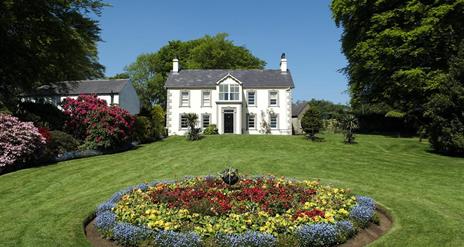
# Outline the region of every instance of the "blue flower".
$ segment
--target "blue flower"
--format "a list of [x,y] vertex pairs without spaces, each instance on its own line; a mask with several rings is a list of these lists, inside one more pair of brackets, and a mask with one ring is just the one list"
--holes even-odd
[[115,206],[115,204],[110,202],[106,202],[101,204],[97,207],[96,212],[96,214],[99,214],[105,211],[111,211]]
[[198,246],[198,247],[202,245],[201,239],[199,235],[193,232],[185,232],[181,233],[172,231],[160,231],[155,235],[154,242],[155,246],[164,247],[190,247],[190,246],[194,247]]
[[353,207],[350,213],[350,218],[352,219],[361,226],[363,227],[367,225],[374,215],[375,211],[375,209],[369,206],[366,206],[358,205],[354,207]]
[[248,247],[267,247],[276,246],[276,239],[273,235],[265,233],[254,231],[248,231],[241,234],[230,234],[218,233],[215,237],[215,241],[218,246],[233,247],[247,246]]
[[147,189],[149,188],[148,184],[142,183],[144,184],[140,184],[136,186],[134,186],[134,189],[139,189],[143,191],[149,190]]
[[95,221],[95,225],[97,229],[101,231],[106,232],[110,231],[116,222],[116,216],[113,212],[109,211],[104,211],[102,212],[97,214]]
[[296,230],[296,236],[299,240],[301,246],[312,246],[316,247],[323,246],[334,246],[337,242],[337,230],[335,225],[327,223],[318,223],[311,225],[304,225],[300,227]]
[[356,196],[357,205],[362,206],[370,207],[371,208],[375,209],[376,207],[375,202],[372,198],[364,196],[358,196],[360,195]]
[[118,223],[114,226],[113,231],[113,239],[119,243],[126,246],[136,246],[141,242],[149,238],[150,238],[150,236],[154,235],[155,232],[149,229],[143,228],[126,223]]

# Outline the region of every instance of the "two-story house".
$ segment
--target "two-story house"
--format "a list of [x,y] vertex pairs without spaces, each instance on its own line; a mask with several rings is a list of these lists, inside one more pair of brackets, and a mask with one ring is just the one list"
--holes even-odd
[[283,53],[280,63],[280,69],[274,70],[267,69],[263,70],[179,70],[178,58],[173,60],[173,68],[166,82],[167,94],[167,119],[166,123],[169,135],[184,135],[188,129],[185,113],[196,113],[199,117],[198,127],[203,129],[212,124],[216,125],[220,134],[228,133],[239,134],[261,134],[292,135],[292,96],[294,85],[292,77],[287,67],[287,60]]

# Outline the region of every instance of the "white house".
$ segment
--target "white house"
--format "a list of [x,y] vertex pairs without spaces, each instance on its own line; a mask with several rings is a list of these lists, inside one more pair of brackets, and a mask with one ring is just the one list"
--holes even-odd
[[38,101],[51,103],[58,106],[66,97],[76,98],[80,95],[91,94],[95,94],[99,98],[105,100],[109,104],[117,105],[126,110],[133,115],[140,113],[140,100],[130,80],[126,79],[115,79],[113,80],[92,80],[70,81],[61,82],[57,83],[52,86],[46,85],[47,86],[42,86],[30,93],[24,94],[21,98],[22,101],[31,101],[35,102]]
[[287,60],[282,53],[280,64],[280,69],[274,70],[179,70],[178,58],[173,60],[173,68],[166,82],[167,94],[167,117],[166,126],[170,135],[184,135],[188,129],[185,114],[190,113],[196,113],[199,117],[198,127],[203,129],[212,124],[216,124],[220,134],[228,133],[239,134],[262,134],[267,133],[279,135],[292,135],[292,96],[294,85],[292,77],[287,67]]

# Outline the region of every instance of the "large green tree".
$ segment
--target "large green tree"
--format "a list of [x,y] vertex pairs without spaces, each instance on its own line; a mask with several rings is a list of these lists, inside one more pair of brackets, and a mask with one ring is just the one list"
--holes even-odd
[[0,52],[1,56],[0,63],[0,104],[14,106],[18,95],[23,92],[33,91],[37,86],[65,80],[73,80],[103,77],[104,67],[98,62],[97,51],[97,43],[100,39],[100,29],[97,22],[92,16],[99,15],[104,4],[99,0],[70,0],[66,1],[60,0],[2,0],[0,4]]
[[172,68],[172,62],[173,58],[177,57],[183,69],[261,69],[265,66],[265,62],[256,57],[245,47],[235,45],[232,41],[227,39],[228,35],[224,33],[220,33],[214,36],[207,35],[198,39],[187,41],[171,41],[156,52],[143,54],[137,57],[136,61],[125,68],[141,98],[144,107],[149,108],[155,104],[160,104],[164,105],[166,100],[166,93],[164,85],[168,75]]
[[344,70],[349,78],[349,88],[352,99],[351,103],[355,110],[366,109],[376,109],[385,113],[391,111],[403,113],[410,119],[415,119],[418,123],[423,124],[423,115],[426,103],[431,95],[443,84],[447,81],[451,57],[457,53],[459,44],[464,38],[464,0],[394,0],[390,1],[382,0],[332,0],[331,6],[336,24],[344,29],[342,36],[342,50],[348,60],[348,65]]

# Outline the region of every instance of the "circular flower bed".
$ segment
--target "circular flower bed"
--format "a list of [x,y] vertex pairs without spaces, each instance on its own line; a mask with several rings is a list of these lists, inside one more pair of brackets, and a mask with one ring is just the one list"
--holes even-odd
[[375,202],[369,197],[355,196],[348,190],[321,185],[318,181],[300,181],[270,177],[244,178],[232,187],[226,184],[218,177],[198,177],[175,181],[156,182],[132,187],[117,193],[108,201],[100,205],[97,209],[95,224],[100,233],[107,238],[112,239],[123,245],[130,246],[278,246],[331,246],[342,243],[354,235],[358,229],[364,228],[375,219]]

